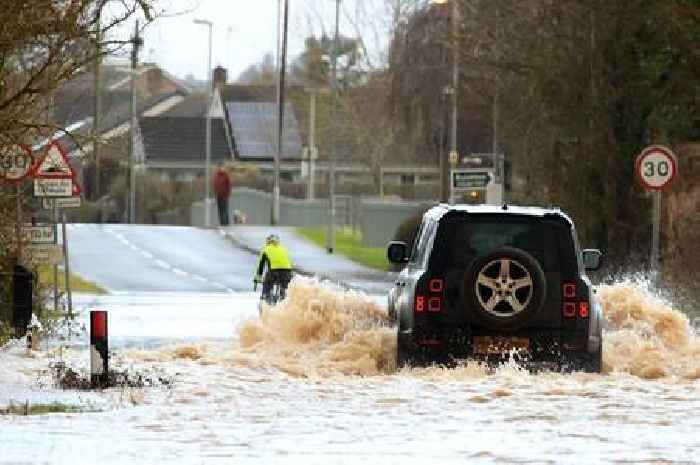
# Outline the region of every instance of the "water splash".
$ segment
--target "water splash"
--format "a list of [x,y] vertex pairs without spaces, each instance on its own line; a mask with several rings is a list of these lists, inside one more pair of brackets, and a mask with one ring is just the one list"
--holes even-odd
[[[277,306],[266,310],[261,318],[245,322],[238,330],[242,353],[238,355],[240,361],[266,364],[294,376],[327,376],[331,374],[375,375],[393,372],[395,364],[395,331],[389,325],[385,312],[375,300],[359,292],[345,290],[313,280],[298,278],[290,286],[288,298]],[[652,292],[641,282],[628,280],[596,288],[606,314],[606,327],[604,341],[604,367],[606,372],[628,373],[641,378],[656,379],[674,376],[687,379],[700,379],[700,341],[690,325],[688,318]],[[453,380],[483,378],[491,372],[476,362],[466,362],[454,369],[434,367],[401,371],[416,377],[428,379],[448,378]],[[512,362],[496,370],[495,376],[526,376],[526,372]]]
[[606,330],[604,334],[604,365],[611,371],[626,372],[645,379],[657,379],[672,376],[688,379],[700,379],[700,340],[691,327],[688,317],[652,292],[643,282],[627,280],[610,285],[602,285],[597,288],[604,310],[606,321]]
[[394,331],[387,325],[388,317],[376,300],[358,292],[346,291],[331,285],[303,278],[296,278],[290,285],[286,299],[272,308],[266,309],[260,319],[245,322],[239,329],[240,344],[243,349],[260,355],[270,364],[290,374],[302,376],[327,375],[333,373],[371,375],[387,372],[394,361],[395,345]]

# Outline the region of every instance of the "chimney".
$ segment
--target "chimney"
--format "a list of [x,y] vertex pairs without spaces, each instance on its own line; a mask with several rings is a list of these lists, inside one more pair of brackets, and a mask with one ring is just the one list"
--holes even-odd
[[219,65],[213,71],[213,87],[219,87],[225,85],[227,81],[227,69]]

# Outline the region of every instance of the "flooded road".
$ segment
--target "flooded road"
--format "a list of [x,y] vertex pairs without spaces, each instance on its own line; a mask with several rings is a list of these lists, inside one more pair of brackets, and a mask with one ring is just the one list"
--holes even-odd
[[[246,306],[246,317],[230,322],[233,339],[213,339],[147,349],[125,347],[116,354],[115,364],[135,369],[158,370],[174,378],[174,386],[136,390],[110,390],[100,394],[99,412],[22,417],[0,417],[0,463],[75,463],[76,457],[83,463],[290,463],[305,464],[352,463],[625,463],[700,463],[700,342],[683,315],[631,283],[598,288],[608,317],[604,361],[606,374],[529,374],[508,363],[492,373],[472,362],[456,369],[432,368],[393,371],[394,331],[384,324],[383,309],[376,299],[305,281],[296,283],[285,306],[269,311],[262,320],[255,317],[254,300],[247,297],[237,303]],[[76,364],[84,358],[81,348],[64,353],[66,360]],[[41,357],[32,360],[27,372],[47,364]],[[22,357],[21,352],[4,353],[3,363]]]

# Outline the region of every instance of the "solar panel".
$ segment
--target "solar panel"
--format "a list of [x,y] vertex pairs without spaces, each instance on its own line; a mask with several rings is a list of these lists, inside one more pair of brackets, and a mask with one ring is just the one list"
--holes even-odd
[[[241,158],[272,158],[276,153],[277,104],[272,102],[227,102],[226,104],[230,119],[234,138]],[[284,109],[282,152],[282,158],[291,158],[300,157],[302,150],[302,145],[297,122],[290,103],[286,103]]]

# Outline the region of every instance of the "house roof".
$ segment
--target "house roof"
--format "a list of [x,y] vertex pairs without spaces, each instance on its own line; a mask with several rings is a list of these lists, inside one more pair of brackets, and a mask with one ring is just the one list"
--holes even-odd
[[[245,160],[255,160],[272,159],[276,153],[277,101],[277,90],[275,86],[265,85],[227,84],[220,87],[220,92],[230,130],[234,150],[238,158]],[[285,112],[283,124],[283,136],[282,159],[293,159],[301,157],[304,143],[299,117],[304,118],[305,108],[297,103],[293,96],[297,96],[305,92],[301,86],[287,86],[287,93],[288,99],[284,106]]]
[[181,102],[164,112],[161,116],[168,117],[198,117],[202,118],[205,116],[207,107],[207,101],[208,95],[204,92],[197,92],[186,96]]
[[[240,159],[270,159],[277,151],[277,103],[265,102],[246,102],[226,102],[226,111],[232,131],[232,138],[236,153]],[[300,158],[302,152],[302,145],[297,121],[291,103],[286,103],[283,124],[283,136],[281,158],[286,159]]]
[[[142,117],[139,121],[145,154],[146,162],[168,162],[203,163],[205,159],[206,125],[206,119],[199,117],[184,117],[158,116],[159,117]],[[211,158],[212,164],[221,161],[232,160],[232,155],[227,141],[223,119],[212,119],[212,135]]]

